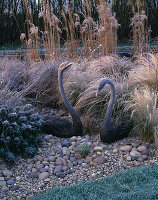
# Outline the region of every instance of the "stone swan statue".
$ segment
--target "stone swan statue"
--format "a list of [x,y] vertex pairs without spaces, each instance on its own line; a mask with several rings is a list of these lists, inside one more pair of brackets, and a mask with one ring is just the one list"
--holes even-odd
[[119,119],[115,122],[111,121],[112,111],[114,107],[115,97],[115,87],[113,83],[110,79],[106,78],[104,78],[100,80],[98,88],[96,95],[97,96],[107,83],[108,84],[110,85],[111,93],[110,98],[106,112],[101,129],[100,136],[102,142],[105,143],[111,143],[118,140],[128,137],[129,134],[132,129],[133,125],[132,121],[122,118],[123,119]]
[[82,123],[78,115],[68,100],[64,90],[63,83],[63,73],[71,64],[72,63],[65,62],[61,64],[58,69],[58,81],[59,89],[62,99],[70,114],[72,118],[73,123],[72,123],[65,119],[53,117],[48,115],[43,117],[43,127],[42,129],[43,133],[50,134],[54,135],[54,136],[66,138],[74,136],[81,136],[82,134]]

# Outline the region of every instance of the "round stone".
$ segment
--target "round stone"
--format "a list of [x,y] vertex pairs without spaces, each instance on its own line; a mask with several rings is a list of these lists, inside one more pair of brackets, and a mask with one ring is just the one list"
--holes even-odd
[[48,156],[48,161],[50,162],[54,162],[55,160],[55,156]]
[[140,152],[145,151],[143,150],[147,150],[147,147],[145,146],[140,146],[136,148],[138,149],[137,150]]
[[43,137],[45,138],[44,139],[48,141],[52,139],[54,137],[51,135],[47,135]]
[[71,142],[68,140],[64,140],[61,145],[63,146],[61,147],[70,147],[71,146]]
[[102,151],[103,151],[103,147],[99,146],[95,146],[94,149],[95,152]]
[[6,169],[7,170],[3,170],[2,173],[5,177],[11,177],[13,174],[11,171]]
[[6,181],[5,181],[4,177],[0,177],[0,187],[5,186],[6,185]]
[[44,180],[48,178],[49,177],[49,173],[47,172],[43,172],[39,174],[39,178],[40,180]]
[[125,145],[120,147],[120,151],[127,152],[131,151],[132,147],[131,145]]
[[29,176],[31,178],[38,178],[38,173],[30,173]]
[[62,166],[56,166],[54,170],[54,174],[61,172],[62,172]]
[[97,156],[101,156],[103,154],[99,151],[97,151],[96,154]]
[[62,165],[63,163],[62,158],[58,157],[60,158],[57,158],[55,162],[57,166],[58,165]]
[[118,153],[118,149],[115,148],[115,150],[114,148],[112,152],[114,153]]
[[130,154],[131,156],[136,157],[140,157],[141,155],[142,154],[137,151],[131,151]]
[[10,185],[12,185],[16,182],[12,179],[8,179],[10,180],[7,180],[7,184]]
[[104,157],[101,156],[96,158],[92,161],[95,163],[99,164],[103,164],[106,160]]

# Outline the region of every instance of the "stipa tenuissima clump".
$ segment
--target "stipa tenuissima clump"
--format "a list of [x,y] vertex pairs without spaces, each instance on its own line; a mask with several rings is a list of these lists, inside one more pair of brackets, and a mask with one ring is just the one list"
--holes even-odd
[[37,150],[38,145],[40,141],[40,136],[42,125],[42,120],[41,116],[37,113],[31,104],[27,104],[24,106],[20,107],[18,106],[14,108],[11,108],[7,106],[1,106],[0,109],[0,157],[4,158],[5,159],[7,163],[11,164],[15,162],[15,160],[16,156],[20,155],[28,157],[30,157],[34,156]]

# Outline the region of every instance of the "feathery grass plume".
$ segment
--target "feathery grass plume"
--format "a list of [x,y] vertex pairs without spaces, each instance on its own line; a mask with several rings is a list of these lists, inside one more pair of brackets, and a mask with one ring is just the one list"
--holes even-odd
[[61,22],[60,21],[54,13],[51,13],[50,8],[49,2],[45,0],[42,0],[42,8],[43,10],[39,13],[38,17],[43,19],[44,26],[44,30],[42,32],[41,30],[42,36],[42,43],[44,48],[45,58],[48,60],[54,59],[58,56],[60,55],[60,35],[62,32],[59,26],[59,25]]
[[129,80],[130,84],[144,86],[142,85],[147,85],[152,88],[157,90],[158,84],[158,56],[156,53],[155,55],[150,53],[142,55],[140,55],[138,56],[135,64],[136,64],[134,68],[130,71],[129,76]]
[[[26,32],[28,34],[23,33],[21,34],[20,39],[26,46],[27,48],[27,56],[31,59],[35,60],[39,60],[40,58],[40,49],[39,32],[38,27],[33,24],[33,14],[31,10],[27,1],[28,0],[23,0],[25,5],[26,15],[26,27],[27,25]],[[27,34],[27,38],[26,36]]]
[[126,75],[128,75],[130,70],[134,67],[134,65],[131,61],[130,59],[126,58],[122,58],[117,55],[112,55],[110,56],[102,56],[97,59],[94,60],[90,62],[89,67],[88,65],[88,70],[91,71],[99,72],[106,75],[105,76],[111,77],[110,76],[112,75],[113,78],[114,76],[119,79],[119,77]]
[[67,37],[67,41],[65,43],[65,48],[66,52],[69,56],[69,58],[73,58],[77,56],[78,56],[77,47],[77,41],[76,32],[75,28],[79,26],[80,25],[80,21],[79,14],[78,16],[75,12],[75,15],[76,21],[74,21],[73,16],[71,10],[70,4],[68,4],[67,7],[68,20],[63,10],[62,13],[62,15],[64,20],[66,33]]
[[99,21],[99,25],[97,33],[97,38],[98,42],[100,45],[101,54],[104,55],[116,53],[117,41],[117,30],[120,25],[118,23],[115,17],[115,12],[113,15],[110,4],[101,0],[98,6]]
[[84,5],[84,12],[82,13],[84,17],[84,20],[81,26],[81,35],[83,46],[84,51],[84,55],[87,57],[90,56],[94,56],[95,54],[94,55],[96,48],[95,50],[96,36],[96,32],[98,28],[97,24],[93,19],[91,15],[91,4],[89,0],[85,0]]
[[157,126],[158,118],[157,97],[158,93],[146,86],[142,88],[136,89],[132,92],[130,101],[126,102],[127,104],[126,109],[131,111],[131,116],[134,122],[134,128],[138,133],[142,139],[143,141],[151,143],[152,142],[154,142],[154,127],[156,127]]
[[147,26],[147,17],[144,10],[143,9],[143,4],[142,0],[137,0],[135,1],[130,1],[129,0],[128,5],[132,7],[132,10],[134,15],[132,19],[131,20],[131,25],[133,28],[133,45],[134,53],[137,54],[144,52],[149,48],[148,46],[150,38],[150,30]]
[[[59,63],[59,62],[42,61],[37,63],[36,63],[31,66],[30,67],[28,74],[30,75],[30,79],[28,84],[26,86],[21,92],[20,90],[19,96],[20,96],[26,99],[29,103],[37,105],[43,107],[49,107],[53,108],[58,106],[58,102],[60,98],[59,92],[58,89],[58,78],[57,74]],[[46,65],[47,67],[44,66]]]

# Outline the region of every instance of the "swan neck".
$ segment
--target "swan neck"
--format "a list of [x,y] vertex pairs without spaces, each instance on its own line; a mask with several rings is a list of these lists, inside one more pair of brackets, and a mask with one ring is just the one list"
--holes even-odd
[[64,103],[68,110],[71,115],[73,123],[74,128],[74,132],[76,128],[77,130],[75,131],[78,131],[79,126],[80,127],[82,128],[82,124],[80,119],[78,115],[68,100],[68,99],[65,93],[63,85],[63,71],[58,71],[58,78],[59,90]]
[[111,91],[110,98],[106,112],[103,122],[103,130],[108,129],[110,129],[110,124],[112,113],[114,107],[115,95],[115,89],[114,84],[110,81],[111,82],[107,82],[110,86]]

